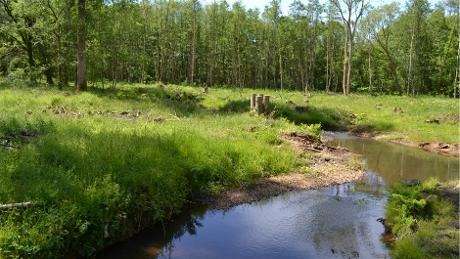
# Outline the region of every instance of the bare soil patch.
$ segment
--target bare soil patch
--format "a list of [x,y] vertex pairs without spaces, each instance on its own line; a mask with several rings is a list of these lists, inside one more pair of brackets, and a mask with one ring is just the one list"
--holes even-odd
[[459,144],[450,144],[438,142],[423,142],[425,143],[420,143],[419,146],[420,148],[426,151],[432,152],[445,155],[452,156],[460,157],[460,149]]
[[361,179],[364,174],[359,162],[355,159],[356,155],[343,148],[337,148],[328,146],[316,139],[308,135],[297,132],[283,134],[283,139],[292,144],[296,151],[302,156],[308,156],[310,164],[308,173],[302,172],[294,172],[284,175],[274,176],[261,179],[254,183],[225,191],[212,197],[207,198],[206,201],[213,209],[228,209],[234,206],[245,203],[249,203],[270,197],[275,196],[288,191],[317,189],[323,187],[351,182]]

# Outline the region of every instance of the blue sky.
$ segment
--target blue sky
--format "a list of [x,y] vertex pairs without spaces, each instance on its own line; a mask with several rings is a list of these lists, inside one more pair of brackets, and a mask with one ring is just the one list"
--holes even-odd
[[[270,1],[271,0],[240,0],[246,8],[259,8],[262,12],[264,8]],[[368,1],[374,6],[376,6],[392,2],[399,2],[402,8],[407,0],[374,0],[372,1]],[[288,14],[289,10],[289,5],[295,0],[281,0],[281,5],[283,12],[283,14]],[[432,6],[433,5],[441,0],[429,0]],[[230,5],[239,0],[227,0],[227,1]],[[214,0],[204,0],[207,2],[213,2]],[[302,0],[302,2],[307,2],[307,0]],[[325,0],[320,0],[320,2],[325,2]]]

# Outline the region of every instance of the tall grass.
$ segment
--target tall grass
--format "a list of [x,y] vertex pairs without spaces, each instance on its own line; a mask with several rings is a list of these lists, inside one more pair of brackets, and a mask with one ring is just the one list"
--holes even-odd
[[[288,172],[295,166],[296,157],[292,149],[278,140],[281,131],[295,127],[286,121],[267,119],[257,116],[230,114],[205,115],[203,111],[183,109],[181,116],[172,103],[180,101],[160,96],[161,100],[115,100],[89,93],[68,96],[59,92],[27,90],[5,90],[0,97],[2,101],[0,135],[5,143],[0,149],[0,204],[33,201],[33,207],[0,211],[0,257],[59,257],[63,255],[89,256],[102,246],[136,231],[152,223],[165,220],[178,213],[185,203],[198,197],[229,187],[250,182],[261,177]],[[141,111],[140,115],[132,115],[135,110]],[[95,111],[108,111],[101,114]],[[162,115],[162,120],[155,119]]]

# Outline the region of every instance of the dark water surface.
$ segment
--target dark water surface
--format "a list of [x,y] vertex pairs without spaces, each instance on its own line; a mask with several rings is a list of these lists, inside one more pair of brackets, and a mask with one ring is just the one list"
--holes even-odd
[[459,162],[457,158],[450,158],[399,145],[351,137],[345,134],[335,133],[325,133],[332,145],[340,145],[362,155],[367,174],[366,179],[361,183],[340,185],[311,191],[292,192],[255,203],[237,206],[228,211],[208,210],[203,206],[194,206],[164,227],[159,227],[144,231],[130,240],[114,245],[98,255],[99,258],[359,258],[389,258],[388,250],[381,241],[380,236],[384,229],[377,219],[384,216],[384,207],[386,202],[385,185],[406,179],[424,179],[437,176],[441,181],[459,179]]

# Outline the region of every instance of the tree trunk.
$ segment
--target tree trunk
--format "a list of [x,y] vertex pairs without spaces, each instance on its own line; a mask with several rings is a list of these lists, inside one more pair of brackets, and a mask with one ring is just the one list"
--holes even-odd
[[194,14],[192,26],[192,47],[191,60],[191,64],[190,71],[191,69],[190,76],[190,82],[193,86],[195,79],[195,68],[196,56],[196,52],[197,32],[197,28],[196,13],[195,6],[193,6],[194,10]]
[[[458,92],[456,91],[460,90],[460,30],[458,34],[458,39],[457,58],[457,64],[455,77],[454,82],[454,89],[453,96],[455,99],[458,95]],[[460,21],[459,22],[460,24]]]
[[371,61],[371,57],[372,49],[369,49],[369,56],[367,57],[367,61],[369,76],[369,92],[373,93],[372,92],[372,72]]
[[280,50],[279,57],[279,61],[280,77],[280,86],[282,92],[284,87],[283,84],[283,75],[282,60],[281,52]]
[[408,76],[407,83],[406,94],[409,95],[409,91],[411,86],[413,87],[412,77],[413,59],[413,44],[415,36],[415,30],[416,29],[412,28],[411,38],[409,55],[409,59]]
[[347,86],[347,78],[348,60],[348,32],[346,35],[344,47],[344,54],[343,69],[342,80],[342,84],[343,94],[346,95],[347,95],[347,90],[346,92]]
[[349,39],[348,49],[349,47],[348,53],[348,57],[347,62],[348,60],[347,68],[347,72],[346,91],[346,95],[348,95],[350,91],[351,83],[352,62],[351,57],[352,59],[352,54],[353,44],[351,36]]
[[87,89],[86,72],[86,0],[78,0],[78,8],[77,43],[77,85],[76,87],[78,91],[84,91]]
[[326,84],[325,89],[326,87],[326,92],[329,92],[330,90],[330,62],[329,64],[330,57],[329,59],[330,51],[330,38],[329,31],[327,36],[326,51]]

